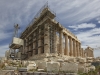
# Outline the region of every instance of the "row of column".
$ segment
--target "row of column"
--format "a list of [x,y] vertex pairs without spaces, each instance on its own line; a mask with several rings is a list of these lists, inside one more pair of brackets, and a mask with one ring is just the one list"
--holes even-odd
[[66,34],[64,34],[65,40],[65,49],[63,49],[63,34],[62,29],[59,34],[59,39],[60,47],[60,51],[59,51],[61,55],[64,55],[78,57],[84,57],[84,51],[85,50],[81,49],[81,43],[77,41],[70,36],[69,36]]
[[[81,49],[81,43],[74,39],[70,36],[68,36],[66,32],[66,35],[64,32],[64,35],[62,30],[60,30],[59,35],[59,45],[60,43],[59,53],[62,55],[64,55],[76,57],[84,57],[84,51],[85,50]],[[42,39],[39,39],[38,42],[38,54],[45,53],[50,53],[50,40],[49,36],[50,38],[49,33],[49,27],[47,23],[44,28],[45,28],[44,41],[43,39],[44,43],[44,47],[42,52],[42,47],[41,49],[42,45]],[[57,42],[55,40],[56,40],[56,30],[54,33],[54,41],[55,41],[54,44],[53,43],[54,47],[54,51],[52,52],[56,53],[58,52],[57,49]],[[63,34],[65,38],[65,49],[63,49]],[[35,48],[35,44],[33,42],[33,48]],[[40,35],[39,36],[40,38]]]

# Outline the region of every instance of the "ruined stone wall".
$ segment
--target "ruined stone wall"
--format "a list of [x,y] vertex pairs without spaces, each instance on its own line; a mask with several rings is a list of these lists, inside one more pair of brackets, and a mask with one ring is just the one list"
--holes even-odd
[[88,57],[94,57],[93,50],[91,47],[87,47],[85,50],[85,56]]

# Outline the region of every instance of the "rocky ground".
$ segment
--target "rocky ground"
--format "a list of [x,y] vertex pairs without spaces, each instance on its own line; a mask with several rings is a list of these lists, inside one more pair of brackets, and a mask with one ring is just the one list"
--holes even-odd
[[8,71],[0,70],[0,75],[12,75],[10,74],[14,72],[12,71]]

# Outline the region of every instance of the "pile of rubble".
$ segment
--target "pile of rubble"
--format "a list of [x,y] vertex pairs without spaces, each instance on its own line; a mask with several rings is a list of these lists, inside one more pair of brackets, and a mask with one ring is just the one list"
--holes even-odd
[[87,73],[88,71],[95,70],[95,66],[91,65],[91,63],[93,59],[94,58],[88,58],[90,57],[86,58],[65,58],[67,59],[63,58],[61,58],[54,60],[56,61],[52,60],[54,58],[47,59],[49,58],[47,58],[43,60],[29,61],[30,60],[25,61],[17,60],[6,60],[1,62],[4,62],[4,66],[5,65],[3,69],[6,70],[14,70],[25,71],[40,72],[51,72],[56,73],[60,72],[65,73],[79,73],[77,72]]

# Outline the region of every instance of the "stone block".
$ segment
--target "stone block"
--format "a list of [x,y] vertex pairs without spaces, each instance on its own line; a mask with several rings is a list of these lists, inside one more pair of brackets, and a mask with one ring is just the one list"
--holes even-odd
[[40,74],[38,75],[49,75],[45,72],[40,72]]
[[93,65],[89,67],[91,71],[94,71],[95,69],[95,65],[94,67]]
[[74,58],[70,58],[69,57],[68,62],[76,62],[76,59]]
[[87,57],[87,60],[92,60],[94,58],[92,57]]
[[64,75],[77,75],[77,73],[67,73],[65,74],[61,74]]
[[36,63],[33,61],[28,61],[29,65],[30,64]]
[[47,75],[47,73],[45,72],[34,72],[34,74],[32,75]]
[[8,66],[8,63],[5,63],[5,66]]
[[78,64],[74,63],[70,63],[64,62],[62,63],[61,63],[60,67],[60,71],[69,72],[74,72],[74,73],[78,72]]
[[91,63],[86,63],[87,68],[89,66],[91,66]]
[[27,66],[27,71],[35,71],[36,67],[32,66]]
[[60,62],[64,62],[64,60],[63,59],[59,59],[56,61]]
[[27,65],[28,67],[29,62],[27,61],[22,61],[22,66],[26,67]]
[[17,64],[15,65],[19,64],[19,61],[15,60],[11,62],[15,64]]
[[21,72],[26,72],[27,70],[27,68],[19,68],[18,71]]
[[47,62],[49,60],[46,58],[44,58],[43,61]]
[[12,43],[13,44],[23,45],[23,41],[24,42],[22,39],[14,37]]
[[85,67],[81,65],[82,66],[78,66],[78,71],[84,73],[85,71]]
[[35,73],[31,72],[28,72],[27,75],[33,75]]
[[[60,74],[54,73],[49,73],[46,75],[58,75]],[[59,75],[63,75],[65,74],[61,74]]]
[[28,63],[30,64],[27,66],[27,71],[32,70],[38,69],[37,68],[36,63],[33,61]]
[[80,60],[79,58],[79,62],[84,63],[86,62],[86,59],[85,58],[81,58]]
[[17,70],[17,67],[10,66],[6,66],[5,69],[6,70]]
[[22,75],[27,75],[27,72],[22,72]]
[[68,62],[68,58],[66,58],[65,57],[64,62]]
[[91,63],[92,62],[94,61],[92,60],[87,60],[87,62]]
[[47,62],[43,61],[39,62],[38,63],[38,69],[42,69],[46,70],[47,64]]
[[89,72],[89,68],[87,67],[85,67],[85,73],[88,73]]
[[86,64],[87,63],[78,63],[78,66],[84,66],[85,68]]
[[58,72],[60,67],[60,63],[58,62],[47,62],[47,71],[50,72]]
[[42,69],[37,69],[38,72],[44,72],[46,70]]
[[14,60],[11,62],[15,63],[18,61]]

